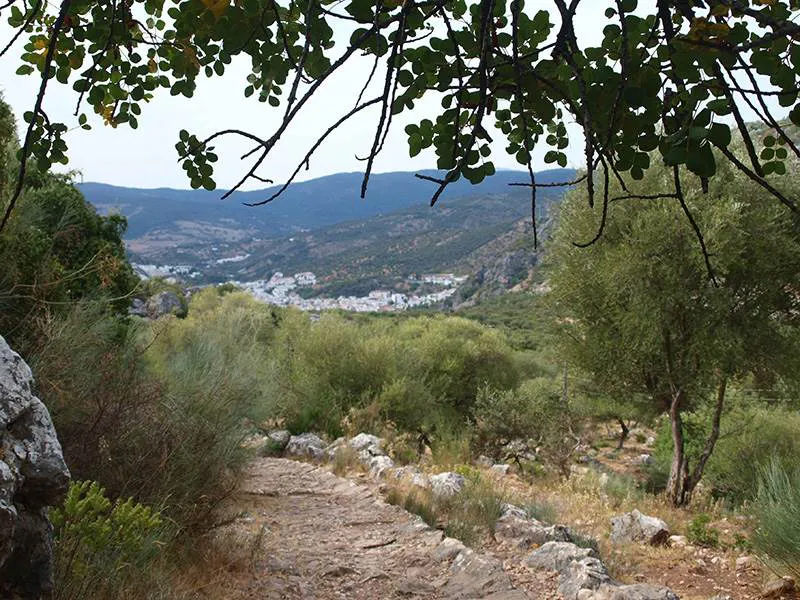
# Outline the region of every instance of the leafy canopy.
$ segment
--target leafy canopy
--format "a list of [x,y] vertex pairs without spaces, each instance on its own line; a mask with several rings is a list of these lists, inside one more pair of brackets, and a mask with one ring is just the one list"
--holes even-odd
[[[564,333],[564,349],[574,363],[588,373],[600,389],[616,398],[645,393],[663,410],[669,407],[669,400],[679,389],[697,403],[724,378],[735,379],[751,373],[766,381],[777,376],[792,377],[799,370],[795,360],[800,302],[794,283],[800,274],[800,221],[783,218],[779,205],[765,203],[764,195],[742,175],[727,167],[705,197],[699,186],[686,189],[688,205],[696,212],[715,271],[717,285],[710,284],[703,258],[695,249],[695,238],[690,224],[682,216],[681,207],[673,200],[619,200],[611,203],[609,221],[604,236],[593,246],[582,251],[572,243],[594,235],[599,209],[587,209],[579,193],[568,194],[549,252],[551,300]],[[671,176],[667,169],[651,169],[641,185],[652,187]]]
[[[494,173],[490,140],[502,134],[507,152],[528,168],[534,204],[536,184],[531,165],[531,151],[544,146],[546,163],[567,164],[568,122],[578,122],[586,139],[587,188],[590,204],[595,197],[595,168],[602,170],[604,195],[607,200],[609,177],[622,181],[641,179],[655,151],[667,165],[684,168],[703,179],[715,176],[721,156],[795,211],[797,206],[764,178],[785,173],[788,154],[800,154],[773,114],[777,108],[800,125],[797,78],[800,71],[800,8],[795,0],[659,0],[639,6],[638,0],[607,0],[602,42],[592,47],[577,37],[574,24],[582,8],[582,0],[560,0],[526,5],[523,0],[133,0],[63,0],[59,3],[11,1],[3,7],[22,47],[19,75],[36,74],[42,78],[40,93],[25,116],[28,127],[21,153],[22,165],[32,155],[41,167],[67,162],[66,125],[48,120],[43,99],[49,79],[72,86],[77,95],[76,115],[80,126],[90,128],[87,108],[100,115],[107,125],[137,127],[144,106],[161,89],[190,98],[200,78],[224,76],[234,58],[243,57],[253,65],[243,84],[243,94],[282,112],[284,118],[274,131],[181,132],[176,148],[193,188],[214,189],[215,140],[223,136],[240,136],[253,142],[244,175],[225,196],[251,180],[266,181],[260,170],[283,133],[301,118],[305,103],[345,65],[363,54],[375,60],[363,86],[353,85],[353,108],[344,108],[288,178],[289,183],[328,135],[364,109],[374,107],[378,118],[367,155],[361,196],[365,195],[373,160],[382,149],[394,115],[413,110],[423,96],[433,95],[442,102],[440,112],[406,127],[410,154],[432,147],[445,177],[433,180],[433,203],[448,184],[462,176],[475,183]],[[744,125],[743,107],[750,107],[773,132],[753,140]],[[745,139],[746,159],[741,160],[729,150],[732,124]],[[670,193],[682,195],[678,175]]]

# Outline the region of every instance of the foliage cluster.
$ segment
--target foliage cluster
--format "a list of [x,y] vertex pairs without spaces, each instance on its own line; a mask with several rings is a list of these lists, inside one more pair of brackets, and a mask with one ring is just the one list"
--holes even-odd
[[[128,297],[139,281],[125,257],[125,251],[122,239],[126,226],[126,218],[115,214],[101,216],[72,184],[72,175],[59,175],[33,170],[25,178],[25,189],[18,201],[14,215],[0,236],[0,331],[14,348],[23,353],[39,334],[44,322],[68,311],[72,302],[91,297],[104,297],[110,300],[113,308],[118,311],[127,306]],[[4,204],[16,175],[18,145],[13,115],[0,97],[0,207]]]
[[116,318],[96,303],[81,303],[64,319],[50,323],[44,332],[44,340],[31,360],[41,394],[51,411],[69,465],[76,479],[99,481],[113,498],[130,496],[157,508],[181,526],[201,525],[211,508],[232,489],[236,469],[248,455],[239,445],[245,433],[241,425],[244,418],[258,418],[261,405],[255,378],[259,367],[255,345],[264,328],[256,312],[222,312],[198,325],[199,316],[184,323],[177,334],[173,318],[153,326]]
[[503,506],[507,500],[505,492],[494,483],[476,472],[467,474],[464,488],[458,495],[450,497],[435,496],[429,490],[392,487],[387,491],[387,502],[398,505],[419,516],[429,525],[442,528],[447,536],[456,538],[471,546],[477,545],[488,536],[492,535],[497,522],[503,511]]
[[130,499],[111,502],[104,490],[96,481],[72,482],[63,505],[49,512],[55,535],[55,600],[80,600],[86,598],[107,598],[120,597],[142,578],[149,579],[148,572],[157,561],[168,536],[167,527],[159,513]]
[[268,349],[265,361],[271,374],[265,381],[271,415],[284,419],[291,431],[323,430],[336,437],[346,421],[354,429],[381,429],[384,423],[392,422],[402,431],[430,432],[442,428],[459,427],[467,422],[480,387],[486,385],[506,390],[516,385],[518,377],[511,349],[500,335],[470,321],[454,317],[424,317],[396,320],[351,320],[335,314],[323,314],[318,321],[311,321],[306,314],[290,310],[281,313],[275,337]]

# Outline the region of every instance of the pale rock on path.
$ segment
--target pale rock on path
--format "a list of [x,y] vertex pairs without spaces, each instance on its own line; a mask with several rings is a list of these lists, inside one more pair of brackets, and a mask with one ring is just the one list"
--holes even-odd
[[247,511],[217,534],[233,548],[252,557],[247,572],[228,580],[224,597],[228,599],[320,599],[376,600],[398,598],[523,600],[541,596],[515,587],[502,562],[496,558],[466,550],[455,553],[450,551],[455,541],[450,539],[442,545],[443,533],[428,527],[417,517],[380,499],[374,487],[342,479],[315,465],[278,458],[260,458],[252,463],[243,486],[234,502],[237,511]]

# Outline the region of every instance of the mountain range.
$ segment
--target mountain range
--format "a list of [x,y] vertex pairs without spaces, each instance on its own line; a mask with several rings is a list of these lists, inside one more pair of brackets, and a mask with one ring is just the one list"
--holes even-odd
[[[343,173],[294,184],[280,197],[266,206],[250,207],[243,205],[268,198],[278,187],[235,194],[220,202],[221,192],[125,188],[96,183],[79,184],[82,193],[102,212],[117,211],[128,218],[126,241],[132,260],[138,263],[191,266],[196,284],[235,280],[244,281],[268,278],[276,271],[291,273],[309,270],[317,274],[320,282],[314,294],[358,294],[380,286],[395,287],[410,274],[447,271],[473,276],[506,245],[494,241],[525,230],[517,222],[530,217],[530,189],[507,184],[527,181],[526,172],[501,171],[474,187],[462,179],[450,185],[434,207],[428,205],[436,184],[416,178],[412,172],[397,172],[372,175],[366,200],[360,200],[361,173]],[[537,217],[545,220],[552,202],[563,194],[563,188],[539,189]],[[537,173],[538,183],[568,181],[575,175],[572,170],[558,169]],[[423,171],[424,176],[442,177],[438,171]],[[513,242],[518,249],[527,245]]]

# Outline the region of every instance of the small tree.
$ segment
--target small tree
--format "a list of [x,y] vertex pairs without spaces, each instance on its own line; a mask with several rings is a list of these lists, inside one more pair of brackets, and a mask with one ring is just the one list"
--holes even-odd
[[[551,301],[557,313],[565,355],[590,375],[597,387],[614,398],[645,392],[660,411],[669,413],[674,450],[666,493],[675,505],[687,504],[717,441],[728,382],[747,373],[785,375],[792,373],[797,347],[793,343],[800,312],[800,294],[796,286],[800,272],[800,222],[781,217],[764,202],[764,196],[729,169],[705,196],[699,186],[684,188],[685,198],[661,198],[654,200],[626,200],[627,193],[610,202],[605,234],[591,246],[581,250],[576,244],[596,236],[599,209],[587,209],[578,192],[567,197],[549,253]],[[684,448],[683,412],[713,397],[710,431],[695,465],[691,465]],[[650,169],[638,193],[644,194],[675,175],[673,171]],[[695,227],[705,234],[700,239],[707,254],[698,251]],[[696,221],[684,217],[696,211]]]

